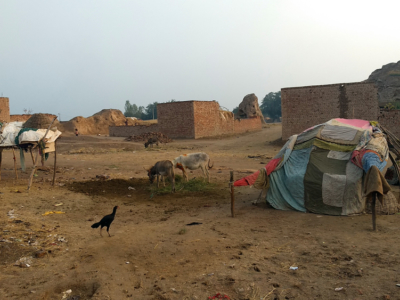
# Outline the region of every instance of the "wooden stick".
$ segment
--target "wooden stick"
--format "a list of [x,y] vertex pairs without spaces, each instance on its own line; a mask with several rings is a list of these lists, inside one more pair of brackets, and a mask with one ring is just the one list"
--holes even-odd
[[32,147],[29,148],[32,160],[34,166],[35,163],[35,161],[32,151]]
[[14,148],[12,148],[13,154],[14,164],[14,168],[17,181],[18,179],[17,168],[16,163],[16,159],[15,152]]
[[[390,151],[389,153],[389,157],[393,165],[394,170],[396,175],[399,180],[400,180],[400,173],[399,166],[398,166],[396,161],[394,157]],[[399,196],[398,202],[400,202],[400,193]]]
[[30,178],[28,182],[28,192],[32,183],[34,173],[36,172],[36,167],[37,169],[36,163],[38,159],[39,152],[39,148],[38,147],[36,157],[34,161],[35,161],[32,172],[31,173]]
[[373,229],[374,231],[378,230],[376,228],[376,198],[377,198],[376,196],[377,192],[373,192],[372,199],[371,207],[372,213],[372,221]]
[[0,181],[1,179],[1,169],[2,159],[2,155],[3,149],[0,149]]
[[231,216],[234,217],[235,217],[235,208],[234,201],[235,203],[234,194],[234,176],[233,171],[230,171],[230,181],[231,197]]
[[[36,157],[32,172],[29,179],[28,186],[28,190],[29,192],[32,182],[34,173],[35,173],[37,166],[36,164],[38,160],[39,148],[38,146],[38,151]],[[53,123],[56,119],[58,117],[54,117],[54,118],[50,124],[42,139],[39,140],[37,145],[39,145],[39,144],[42,140],[45,141],[46,136],[51,127]]]
[[53,180],[52,184],[54,187],[55,183],[56,169],[56,156],[57,146],[56,148],[57,144],[57,141],[55,141],[54,144],[55,149],[54,154],[54,165]]

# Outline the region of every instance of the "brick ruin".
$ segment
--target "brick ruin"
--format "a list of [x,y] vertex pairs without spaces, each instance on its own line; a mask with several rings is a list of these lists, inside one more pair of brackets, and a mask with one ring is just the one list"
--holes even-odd
[[10,113],[9,102],[9,98],[7,97],[0,97],[0,122],[10,122]]
[[377,97],[377,89],[374,83],[360,82],[355,83],[345,83],[326,85],[286,88],[281,89],[282,111],[282,139],[287,140],[291,135],[300,133],[306,129],[318,124],[323,123],[333,118],[362,119],[372,121],[377,121],[397,136],[400,137],[400,110],[380,110]]
[[139,135],[146,132],[160,132],[171,138],[185,138],[196,139],[200,138],[243,133],[253,131],[261,130],[262,126],[259,117],[246,119],[235,119],[233,113],[221,110],[217,101],[196,101],[187,101],[163,103],[157,105],[158,123],[147,126],[146,125],[128,126],[109,126],[109,136],[124,136]]

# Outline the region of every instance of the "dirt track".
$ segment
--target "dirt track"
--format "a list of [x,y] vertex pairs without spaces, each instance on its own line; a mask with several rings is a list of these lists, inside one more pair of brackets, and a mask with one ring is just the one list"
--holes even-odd
[[[230,218],[229,171],[234,169],[237,179],[257,169],[279,150],[281,145],[275,142],[280,136],[280,126],[272,125],[261,132],[221,139],[180,140],[146,151],[141,143],[124,142],[122,138],[99,137],[95,136],[63,137],[58,144],[58,171],[55,189],[50,186],[52,173],[39,171],[30,193],[26,191],[31,162],[27,161],[28,172],[21,174],[19,181],[14,179],[12,152],[7,151],[3,154],[2,179],[0,183],[0,256],[0,299],[61,299],[63,290],[73,289],[70,296],[78,296],[82,299],[206,299],[219,293],[228,295],[232,299],[399,299],[400,288],[395,285],[400,282],[398,231],[400,227],[399,215],[378,216],[378,232],[371,232],[371,216],[336,217],[274,210],[262,203],[257,206],[250,204],[258,196],[258,190],[247,188],[236,188],[236,218]],[[207,151],[215,164],[210,171],[211,180],[218,184],[208,191],[155,195],[151,192],[144,168],[161,159],[172,159],[180,154]],[[110,229],[111,239],[103,229],[103,239],[90,225],[112,211],[114,205],[119,205],[115,220]],[[22,268],[12,265],[20,258],[35,254],[37,248],[46,251],[44,257],[32,259],[29,268]],[[96,180],[96,175],[109,175],[111,180],[104,181]],[[41,215],[52,210],[62,211],[66,214]],[[189,174],[190,178],[203,176],[199,170]],[[13,208],[15,219],[6,215]],[[46,165],[52,167],[53,161],[52,155]],[[202,223],[194,226],[185,225],[193,222]],[[249,159],[248,155],[265,157]],[[294,265],[298,270],[289,270]],[[59,241],[61,236],[67,242]]]

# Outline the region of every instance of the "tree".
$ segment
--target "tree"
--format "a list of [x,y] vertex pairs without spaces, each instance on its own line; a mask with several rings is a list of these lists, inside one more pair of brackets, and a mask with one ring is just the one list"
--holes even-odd
[[131,117],[142,118],[142,115],[144,111],[144,107],[143,106],[137,107],[137,105],[136,104],[132,104],[128,101],[130,100],[126,100],[125,107],[124,117]]
[[148,104],[143,113],[142,114],[142,119],[144,120],[157,119],[157,106],[158,102],[154,102],[149,104]]
[[235,116],[238,111],[239,107],[238,106],[236,107],[232,110],[233,115],[234,114]]
[[263,114],[275,120],[281,117],[281,93],[280,91],[278,92],[271,92],[265,96],[260,107],[261,110]]

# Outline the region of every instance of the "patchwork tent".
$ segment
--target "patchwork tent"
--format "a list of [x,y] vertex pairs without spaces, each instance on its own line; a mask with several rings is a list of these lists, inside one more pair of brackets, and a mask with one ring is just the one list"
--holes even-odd
[[373,165],[383,172],[385,168],[389,157],[389,149],[385,136],[378,127],[377,123],[354,119],[333,119],[325,123],[310,128],[298,135],[291,136],[287,142],[280,151],[265,167],[253,174],[238,180],[233,184],[236,186],[253,185],[257,188],[267,189],[266,201],[276,209],[287,210],[307,211],[331,215],[348,215],[362,212],[365,207],[365,198],[363,198],[363,178]]

